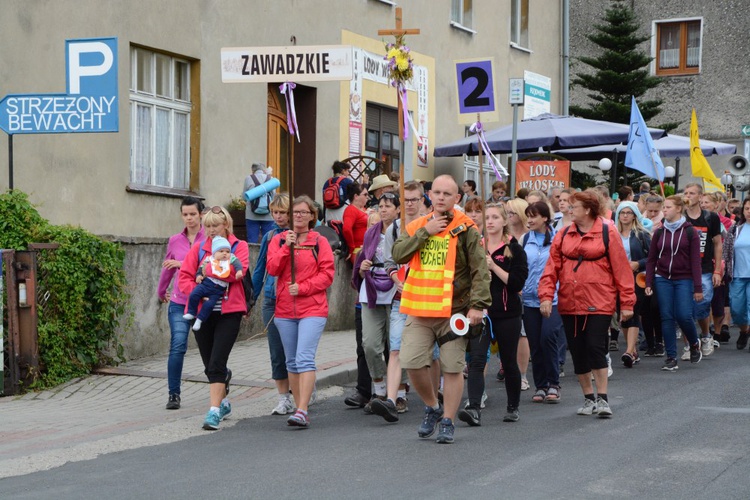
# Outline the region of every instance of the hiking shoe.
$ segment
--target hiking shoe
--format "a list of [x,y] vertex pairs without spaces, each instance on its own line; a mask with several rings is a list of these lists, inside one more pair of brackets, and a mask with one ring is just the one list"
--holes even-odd
[[549,387],[546,395],[543,402],[550,404],[555,404],[559,402],[561,398],[559,388],[555,387]]
[[373,399],[370,404],[372,413],[381,416],[388,422],[396,422],[399,420],[397,408],[393,401],[389,400],[384,401],[378,398],[379,399]]
[[367,398],[357,391],[356,391],[351,395],[344,399],[344,404],[350,407],[362,408],[369,402],[368,398]]
[[664,363],[661,369],[661,370],[666,371],[676,371],[678,368],[678,364],[676,358],[667,358]]
[[662,357],[665,356],[665,348],[663,343],[660,342],[655,344],[655,347],[654,352],[655,350],[654,356],[658,357]]
[[284,397],[285,398],[279,399],[278,403],[274,409],[272,410],[271,415],[284,415],[295,412],[295,408],[290,398]]
[[631,354],[626,352],[622,355],[621,360],[626,368],[632,368],[632,367],[634,363],[634,358]]
[[374,395],[370,401],[365,405],[363,409],[365,414],[373,414],[372,408],[372,404],[376,399],[381,401],[385,401],[387,399],[386,396],[382,396]]
[[610,340],[609,345],[609,350],[612,351],[618,351],[619,349],[619,345],[617,340]]
[[401,414],[405,413],[409,411],[408,404],[408,399],[406,398],[398,397],[396,400],[395,405],[397,413]]
[[228,368],[226,369],[225,386],[225,395],[228,395],[230,391],[230,383],[232,376],[232,370]]
[[221,418],[220,413],[216,411],[209,410],[205,418],[202,428],[205,430],[218,430],[220,424]]
[[720,343],[724,343],[724,344],[728,343],[731,337],[730,334],[728,325],[722,325],[719,335],[718,339]]
[[[703,355],[701,347],[701,343],[696,343],[691,346],[689,353],[690,352],[689,358],[691,363],[698,363],[702,360]],[[713,347],[711,344],[711,349],[713,353]]]
[[599,396],[596,401],[596,412],[599,418],[608,418],[612,416],[612,411],[607,401],[606,401]]
[[703,356],[710,356],[714,351],[713,337],[702,337],[700,340],[700,348]]
[[683,349],[683,353],[680,359],[683,361],[687,361],[691,359],[690,352],[690,347],[686,345]]
[[435,442],[442,444],[452,444],[454,441],[454,433],[455,427],[452,422],[452,420],[447,418],[443,418],[440,423],[438,435]]
[[595,401],[585,397],[583,406],[577,410],[577,415],[585,415],[585,416],[597,414],[597,406]]
[[166,405],[166,409],[169,410],[173,410],[180,409],[181,403],[180,395],[178,394],[170,394],[169,397],[168,402]]
[[481,411],[475,408],[468,407],[463,409],[458,412],[458,419],[466,423],[470,426],[481,426]]
[[423,422],[421,424],[418,430],[419,437],[426,438],[434,434],[437,424],[441,420],[443,413],[443,407],[441,404],[437,410],[425,405]]
[[219,416],[220,414],[220,420],[223,420],[230,415],[231,415],[232,410],[231,405],[232,404],[227,401],[226,402],[222,401],[220,405]]
[[743,350],[747,345],[750,338],[750,333],[740,331],[739,336],[736,342],[736,346],[738,350]]
[[520,420],[520,418],[519,413],[517,408],[514,408],[508,407],[506,411],[506,413],[503,418],[503,422],[516,422]]
[[287,425],[295,427],[307,428],[310,422],[308,415],[304,414],[298,409],[294,414],[287,419]]

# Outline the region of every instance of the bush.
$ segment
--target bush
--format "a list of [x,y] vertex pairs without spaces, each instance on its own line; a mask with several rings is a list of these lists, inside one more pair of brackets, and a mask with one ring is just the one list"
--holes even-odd
[[43,313],[38,318],[39,349],[41,374],[32,388],[42,388],[56,385],[76,377],[86,375],[95,367],[116,362],[108,353],[113,351],[119,359],[122,348],[116,337],[116,329],[129,301],[123,267],[125,252],[118,244],[106,241],[78,227],[53,225],[41,217],[25,193],[16,190],[0,195],[0,248],[25,250],[29,243],[59,243],[59,249],[46,252],[44,258],[38,260],[38,276],[45,275],[45,281],[39,284],[50,294]]

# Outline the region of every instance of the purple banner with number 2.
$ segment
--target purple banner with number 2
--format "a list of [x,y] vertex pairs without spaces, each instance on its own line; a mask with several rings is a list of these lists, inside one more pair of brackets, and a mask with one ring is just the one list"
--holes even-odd
[[482,61],[462,62],[456,64],[457,79],[459,100],[459,114],[469,113],[495,112],[495,103],[493,87],[494,84],[491,60]]

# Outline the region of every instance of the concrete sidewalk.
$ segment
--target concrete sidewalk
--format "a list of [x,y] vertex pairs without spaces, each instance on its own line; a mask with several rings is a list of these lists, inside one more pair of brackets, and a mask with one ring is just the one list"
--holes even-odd
[[[176,441],[207,432],[200,429],[208,405],[208,389],[198,349],[191,349],[186,353],[181,393],[182,409],[174,411],[164,410],[168,395],[167,384],[167,355],[131,361],[46,391],[0,398],[0,478],[25,474],[58,466],[67,462],[94,458],[100,454]],[[275,387],[270,375],[269,353],[265,338],[237,342],[230,356],[229,365],[233,373],[230,394],[234,412],[221,426],[228,426],[240,419],[270,414],[276,403]],[[356,380],[356,344],[354,330],[323,333],[317,355],[319,398],[341,393],[339,386]]]

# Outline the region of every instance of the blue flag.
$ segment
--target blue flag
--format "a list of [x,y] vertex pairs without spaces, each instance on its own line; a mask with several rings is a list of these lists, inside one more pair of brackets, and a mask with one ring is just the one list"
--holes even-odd
[[637,105],[635,98],[632,96],[632,102],[630,122],[630,128],[625,161],[625,166],[639,171],[648,176],[663,182],[664,178],[664,166],[643,118]]

